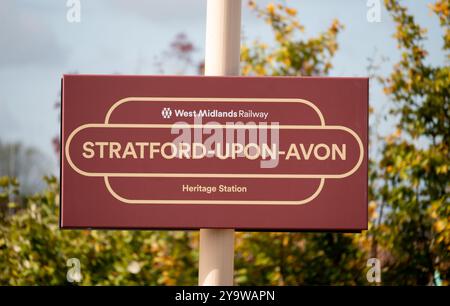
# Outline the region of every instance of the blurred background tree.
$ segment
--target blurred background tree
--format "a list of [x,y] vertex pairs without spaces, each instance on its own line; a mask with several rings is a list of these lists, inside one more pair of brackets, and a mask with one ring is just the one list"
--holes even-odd
[[425,48],[426,29],[422,28],[408,12],[406,7],[393,0],[387,0],[385,3],[396,24],[395,38],[402,53],[401,58],[387,78],[380,78],[386,94],[392,102],[390,112],[398,119],[397,130],[385,140],[382,151],[382,157],[375,170],[375,175],[380,182],[374,191],[377,203],[380,203],[380,216],[384,215],[379,225],[374,230],[376,239],[380,242],[379,247],[390,256],[384,263],[385,273],[383,273],[385,282],[415,285],[435,284],[442,279],[448,285],[450,264],[450,226],[449,222],[450,210],[448,195],[450,189],[449,182],[450,100],[450,67],[448,66],[450,41],[449,1],[438,0],[430,9],[438,16],[443,30],[443,46],[447,59],[447,66],[433,66],[426,61],[428,53]]
[[[311,284],[365,284],[365,267],[366,257],[363,250],[355,243],[352,234],[318,233],[238,233],[236,248],[236,280],[238,284],[253,285],[263,284],[280,285]],[[332,59],[338,48],[337,37],[343,27],[338,20],[333,20],[330,26],[316,37],[304,38],[305,26],[298,21],[296,10],[281,4],[270,4],[263,8],[257,6],[255,1],[247,2],[258,16],[272,28],[275,44],[270,47],[265,42],[255,41],[250,44],[244,43],[241,49],[241,55],[242,75],[304,76],[327,75],[332,67]]]
[[[439,18],[444,34],[443,48],[447,57],[447,64],[438,67],[427,64],[427,52],[424,47],[425,31],[398,1],[386,0],[385,6],[396,24],[395,39],[403,55],[388,77],[377,77],[391,101],[390,108],[393,118],[398,121],[397,130],[383,140],[380,156],[371,158],[369,178],[369,230],[360,234],[318,233],[237,233],[236,242],[235,283],[245,285],[366,284],[367,258],[376,257],[382,261],[382,284],[448,284],[450,263],[449,188],[448,170],[449,164],[449,50],[449,0],[439,0],[430,8]],[[0,224],[0,284],[66,284],[67,259],[78,258],[81,263],[82,284],[140,284],[193,285],[197,283],[198,256],[198,231],[117,231],[59,230],[59,182],[54,178],[46,178],[47,189],[32,196],[20,196],[17,179],[3,176],[0,180],[0,202],[2,214]],[[338,49],[337,38],[344,27],[336,20],[315,37],[305,38],[305,28],[298,20],[296,10],[281,4],[272,4],[259,8],[253,0],[247,4],[272,28],[274,37],[273,46],[259,41],[243,44],[241,52],[242,75],[269,75],[326,76],[332,68],[332,59]],[[180,63],[178,72],[203,71],[203,62],[196,62],[192,54],[197,50],[183,34],[179,34],[162,58],[171,57]]]
[[[9,216],[2,218],[0,225],[0,285],[32,285],[36,284],[49,285],[68,284],[66,274],[69,268],[66,264],[70,258],[80,259],[82,280],[80,284],[87,285],[162,285],[186,285],[193,284],[197,276],[197,240],[192,238],[188,232],[172,232],[71,230],[60,230],[58,226],[59,222],[59,183],[56,178],[45,178],[48,187],[42,192],[25,199],[26,207]],[[14,198],[17,194],[17,182],[2,176],[0,183],[0,203],[5,203],[1,199]]]
[[14,177],[18,179],[21,183],[21,193],[28,194],[41,190],[45,187],[45,182],[42,181],[41,173],[45,172],[46,166],[50,161],[44,154],[37,149],[32,147],[27,147],[20,143],[4,143],[0,141],[0,175]]

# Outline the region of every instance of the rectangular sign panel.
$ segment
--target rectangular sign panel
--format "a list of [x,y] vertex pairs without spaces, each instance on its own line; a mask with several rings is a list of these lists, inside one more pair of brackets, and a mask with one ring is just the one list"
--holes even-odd
[[195,77],[64,75],[62,82],[61,228],[140,228],[171,229],[230,228],[245,230],[328,230],[355,231],[367,229],[367,180],[368,78],[243,77]]

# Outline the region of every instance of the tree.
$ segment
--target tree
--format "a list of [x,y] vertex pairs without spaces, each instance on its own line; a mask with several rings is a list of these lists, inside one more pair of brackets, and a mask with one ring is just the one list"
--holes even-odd
[[0,140],[0,176],[16,177],[21,183],[21,192],[24,194],[30,194],[42,190],[46,185],[42,182],[42,176],[49,170],[46,170],[47,166],[50,161],[44,154],[37,149],[32,147],[27,147],[20,143],[2,143]]
[[[440,66],[432,66],[426,62],[428,53],[424,47],[426,30],[419,25],[405,7],[393,0],[386,0],[384,4],[396,23],[395,38],[402,53],[401,60],[394,66],[391,74],[386,78],[380,78],[386,93],[393,102],[391,112],[398,120],[397,131],[387,138],[383,147],[381,159],[378,164],[377,180],[382,182],[374,191],[380,204],[380,226],[374,229],[375,234],[381,241],[381,249],[389,255],[385,262],[384,282],[388,283],[421,285],[437,283],[441,280],[447,285],[449,281],[450,258],[449,187],[448,168],[450,164],[449,158],[450,124],[449,104],[450,88],[450,69],[448,65]],[[448,64],[450,43],[449,18],[449,1],[440,0],[430,7],[438,17],[444,31],[443,48],[446,53]]]

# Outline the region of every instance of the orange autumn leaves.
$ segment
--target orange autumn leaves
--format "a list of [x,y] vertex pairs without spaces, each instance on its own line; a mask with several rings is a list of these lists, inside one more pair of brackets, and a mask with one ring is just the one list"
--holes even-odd
[[251,43],[244,42],[241,49],[242,75],[302,75],[306,76],[315,75],[326,75],[332,67],[331,60],[338,48],[337,40],[337,36],[344,27],[337,20],[333,20],[329,28],[316,37],[306,39],[303,34],[305,29],[303,25],[299,22],[296,9],[280,4],[268,4],[265,8],[261,8],[253,1],[249,1],[249,5],[252,10],[272,28],[273,33],[276,44],[273,48],[269,48],[267,44],[256,40]]

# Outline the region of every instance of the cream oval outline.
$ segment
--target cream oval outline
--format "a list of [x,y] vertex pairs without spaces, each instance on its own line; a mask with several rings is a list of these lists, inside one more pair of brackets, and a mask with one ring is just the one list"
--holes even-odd
[[314,110],[317,114],[319,118],[321,125],[324,126],[325,122],[324,117],[319,108],[313,103],[309,101],[304,99],[292,98],[204,98],[206,97],[198,98],[166,97],[128,97],[120,100],[116,102],[111,106],[106,115],[105,119],[105,123],[109,123],[110,118],[114,110],[121,105],[125,103],[132,102],[189,102],[229,102],[233,103],[240,102],[265,103],[283,102],[292,103],[297,103],[304,104],[308,106]]
[[324,178],[320,179],[320,182],[314,193],[305,199],[296,201],[271,201],[263,200],[265,201],[253,200],[155,200],[133,199],[128,199],[121,196],[117,194],[111,186],[108,176],[104,176],[104,182],[106,187],[109,192],[113,197],[122,202],[128,204],[223,204],[254,205],[303,205],[308,203],[317,197],[321,192],[323,188],[325,180]]
[[[92,173],[81,170],[74,164],[70,156],[70,143],[75,135],[82,130],[89,128],[172,128],[177,126],[177,124],[85,124],[75,129],[69,136],[65,145],[65,155],[68,162],[74,171],[82,175],[90,177],[177,177],[223,178],[290,178],[294,179],[317,178],[336,179],[348,177],[354,173],[361,165],[364,157],[364,148],[361,140],[355,132],[349,128],[342,126],[332,125],[328,126],[314,125],[291,125],[265,126],[265,128],[288,129],[292,130],[305,129],[343,130],[349,133],[355,138],[359,145],[360,155],[356,165],[349,171],[343,174],[272,174],[249,174],[229,173],[225,174],[203,173]],[[216,125],[208,125],[209,128],[221,127],[224,128],[253,128],[257,129],[259,126],[229,126],[218,124]],[[205,126],[196,124],[184,125],[179,126],[184,127],[199,128]]]

